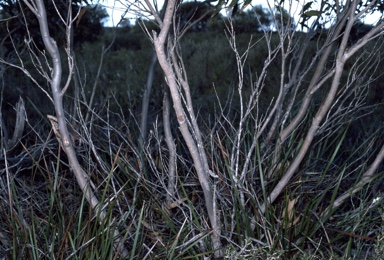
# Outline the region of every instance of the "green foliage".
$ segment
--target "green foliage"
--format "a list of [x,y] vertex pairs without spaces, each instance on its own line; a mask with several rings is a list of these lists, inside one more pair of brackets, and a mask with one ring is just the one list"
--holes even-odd
[[[38,22],[31,10],[27,7],[23,1],[0,1],[0,16],[3,20],[0,24],[0,34],[3,35],[1,46],[1,56],[5,57],[14,52],[14,46],[18,49],[24,45],[24,40],[33,41],[32,49],[44,50]],[[101,33],[103,20],[108,16],[105,9],[98,5],[82,7],[83,11],[81,11],[79,16],[73,25],[74,31],[74,45],[80,45],[86,41],[92,42],[96,40]],[[64,1],[55,1],[55,5],[52,1],[47,1],[46,8],[48,23],[52,38],[54,39],[59,46],[64,48],[66,43],[66,32],[64,27],[62,21],[57,14],[58,9],[63,19],[68,19],[68,7]],[[80,10],[79,3],[84,1],[72,1],[72,20]]]
[[294,31],[295,29],[296,24],[294,19],[285,9],[281,8],[280,8],[276,14],[275,17],[275,26],[279,28],[284,28],[285,30],[289,30]]
[[220,15],[218,15],[208,21],[208,30],[216,32],[221,33],[226,30],[226,25],[224,25],[229,23],[229,19],[231,19],[234,29],[238,34],[245,33],[252,33],[261,32],[265,30],[268,31],[272,29],[273,17],[269,10],[265,8],[260,5],[257,5],[252,8],[235,14],[230,17],[223,17]]
[[176,21],[180,26],[181,30],[186,27],[190,27],[188,32],[205,31],[206,30],[207,22],[210,18],[214,12],[214,8],[205,2],[183,2],[177,9],[176,17]]
[[[108,16],[105,8],[100,5],[94,5],[81,8],[85,8],[83,15],[76,20],[76,25],[74,29],[74,45],[80,45],[85,42],[94,42],[98,40],[100,35],[102,34],[104,18],[105,20]],[[73,12],[76,14],[78,8],[74,8]]]
[[[322,10],[316,10],[312,9],[312,4],[317,1],[307,1],[303,7],[300,14],[302,19],[300,23],[303,28],[305,27],[308,28],[307,24],[310,17],[315,16],[328,16],[332,14],[332,11],[336,9],[336,3],[325,1],[321,2],[322,6]],[[215,15],[225,8],[232,9],[233,15],[236,15],[240,10],[240,12],[246,9],[252,1],[250,0],[241,1],[237,0],[219,0],[215,5]],[[373,5],[371,0],[367,0],[365,1],[358,1],[356,8],[356,12],[360,12],[369,6],[371,7],[371,13],[377,12],[382,13],[384,12],[384,3],[381,1],[376,1]],[[288,0],[275,0],[270,4],[274,4],[276,8],[280,8],[286,4],[291,4]],[[217,2],[208,0],[207,2]]]
[[251,33],[260,32],[264,30],[271,30],[272,21],[273,17],[272,16],[267,9],[259,5],[251,9],[237,14],[232,17],[233,21],[233,25],[237,33]]

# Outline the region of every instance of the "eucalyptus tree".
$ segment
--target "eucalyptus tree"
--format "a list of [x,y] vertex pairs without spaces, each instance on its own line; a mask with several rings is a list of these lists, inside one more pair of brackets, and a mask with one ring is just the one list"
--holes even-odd
[[[314,255],[323,248],[316,237],[329,221],[337,217],[334,212],[350,198],[356,195],[381,175],[377,174],[384,157],[384,146],[379,125],[377,131],[349,150],[343,146],[348,127],[356,120],[367,115],[376,105],[365,104],[370,85],[376,78],[380,62],[384,21],[381,16],[370,26],[365,26],[364,32],[356,33],[363,17],[382,10],[382,1],[312,1],[294,9],[293,1],[268,1],[268,7],[261,13],[254,9],[254,17],[263,36],[255,40],[251,34],[247,46],[239,46],[238,37],[234,23],[236,13],[244,11],[253,1],[219,0],[216,6],[203,9],[184,10],[181,0],[168,0],[160,7],[157,1],[126,1],[127,11],[143,19],[152,19],[156,25],[150,29],[144,21],[141,25],[154,50],[151,60],[142,112],[146,114],[155,64],[160,65],[165,80],[158,85],[164,85],[163,114],[164,139],[152,132],[150,138],[157,137],[161,160],[163,164],[161,173],[148,177],[142,168],[145,159],[152,165],[156,164],[150,153],[150,142],[146,143],[146,119],[143,115],[140,136],[142,151],[149,148],[145,158],[132,149],[132,140],[126,141],[126,152],[120,143],[110,170],[106,168],[92,142],[91,131],[87,132],[88,147],[104,175],[101,182],[121,183],[120,189],[111,188],[114,200],[128,204],[129,212],[111,210],[108,214],[98,198],[98,185],[92,185],[90,172],[86,172],[79,163],[70,133],[63,104],[63,97],[70,85],[75,68],[71,39],[71,29],[80,20],[81,12],[72,12],[69,6],[64,20],[60,19],[65,29],[64,48],[70,74],[62,81],[62,61],[58,43],[51,35],[43,0],[23,0],[23,4],[31,11],[39,25],[44,50],[41,54],[47,65],[39,68],[42,60],[31,52],[39,71],[50,87],[50,91],[38,86],[51,100],[55,109],[55,116],[48,116],[56,136],[68,158],[70,166],[87,200],[102,221],[111,218],[127,219],[128,215],[139,215],[134,207],[142,195],[137,191],[140,184],[153,187],[155,201],[164,199],[165,203],[154,211],[165,217],[172,235],[167,243],[154,227],[144,221],[145,200],[140,214],[137,232],[132,236],[134,243],[131,255],[133,259],[140,234],[139,230],[141,224],[155,236],[153,245],[145,247],[150,255],[159,243],[170,259],[178,249],[181,254],[192,247],[193,254],[212,254],[217,258],[226,257],[234,259],[247,256],[276,257],[282,251],[285,256],[291,256],[291,250],[304,254],[309,249]],[[197,113],[187,67],[184,62],[182,42],[189,29],[198,29],[205,26],[206,16],[220,11],[227,12],[224,32],[232,53],[218,62],[226,61],[234,63],[236,78],[229,87],[236,92],[224,103],[218,98],[216,120],[210,121]],[[132,199],[118,197],[130,183],[115,175],[116,164],[138,160],[138,168],[129,163],[121,172],[134,172],[128,179],[136,178]],[[263,59],[251,61],[261,63],[261,71],[248,71],[247,61],[259,46],[266,49]],[[123,239],[117,227],[113,232],[116,248],[124,258],[129,255]],[[84,131],[93,128],[91,117],[96,116],[84,97],[82,101],[88,113],[83,123]],[[111,158],[113,153],[109,124],[107,128],[108,144],[107,152]],[[30,77],[25,68],[1,59],[2,64],[19,68]],[[359,216],[364,219],[371,208],[369,204]],[[175,217],[169,213],[171,208],[178,208],[180,214]],[[187,184],[182,181],[187,179],[193,190],[186,191]],[[269,13],[268,26],[265,26],[265,11]],[[352,225],[354,230],[362,223],[357,221]],[[212,5],[213,1],[202,1],[203,5]],[[326,251],[332,241],[327,236]],[[171,129],[173,118],[178,129]],[[269,77],[279,84],[270,85]],[[153,222],[155,214],[147,214]],[[119,132],[120,137],[131,134]],[[98,75],[103,71],[100,64]],[[179,146],[186,147],[181,153]],[[170,101],[174,107],[172,115]],[[213,43],[213,48],[221,48]]]
[[[19,54],[19,50],[15,49],[20,65],[6,60],[0,56],[0,62],[8,66],[14,67],[19,69],[35,83],[49,99],[53,103],[55,116],[46,115],[52,125],[53,131],[61,147],[67,155],[71,169],[85,197],[96,213],[100,222],[104,221],[107,215],[105,210],[94,192],[95,187],[91,185],[90,173],[86,173],[80,164],[74,146],[75,146],[73,136],[69,130],[71,127],[67,124],[66,113],[63,102],[64,96],[70,85],[75,69],[75,59],[73,49],[73,29],[80,21],[84,13],[81,8],[77,8],[77,13],[72,10],[72,2],[65,3],[61,2],[50,2],[51,12],[47,12],[46,3],[42,0],[27,0],[17,3],[19,10],[15,17],[10,14],[9,20],[16,19],[24,21],[25,39],[27,45],[35,39],[41,43],[37,50],[28,46],[29,53],[33,58],[33,63],[41,76],[49,83],[50,91],[45,90],[24,66],[22,58]],[[118,228],[114,232],[115,245],[122,257],[127,257],[128,253],[123,243]],[[63,48],[63,44],[65,49],[67,63],[69,72],[65,80],[63,77],[63,67],[61,55],[59,48]],[[58,23],[63,32],[57,34],[63,42],[53,38],[52,27]],[[38,26],[38,32],[34,26],[30,28],[28,22]],[[8,1],[7,4],[12,4],[12,1]],[[8,10],[13,10],[10,6]],[[65,82],[63,86],[61,82]]]
[[[235,218],[237,214],[236,209],[226,214],[231,216],[231,222],[223,228],[219,212],[239,202],[242,208],[257,206],[257,213],[242,214],[239,218],[252,227],[243,232],[245,237],[251,236],[254,229],[272,219],[266,219],[276,201],[289,186],[293,177],[304,171],[303,160],[314,155],[312,149],[360,116],[361,111],[368,108],[364,103],[370,83],[374,81],[380,58],[381,41],[376,41],[383,33],[384,21],[379,17],[370,29],[356,38],[352,31],[362,18],[382,9],[381,1],[325,1],[309,2],[297,8],[293,7],[293,1],[280,1],[268,2],[268,8],[273,17],[273,31],[264,30],[264,39],[268,49],[268,54],[263,62],[263,68],[252,83],[252,91],[245,96],[244,86],[245,62],[256,43],[251,42],[244,52],[240,53],[236,40],[236,33],[230,19],[227,28],[228,41],[236,57],[238,79],[236,83],[240,100],[239,118],[236,122],[222,114],[223,123],[219,123],[231,146],[225,149],[228,159],[228,168],[214,169],[215,164],[208,163],[206,152],[206,143],[196,116],[187,75],[189,69],[184,67],[180,39],[184,32],[178,25],[177,12],[179,1],[168,0],[164,5],[165,14],[162,18],[149,0],[142,4],[147,12],[154,17],[159,27],[159,31],[147,31],[147,35],[152,42],[169,88],[180,132],[188,148],[204,194],[205,203],[212,228],[212,244],[216,256],[222,255],[220,237],[224,235],[229,241],[235,234],[234,230],[239,223]],[[338,194],[338,188],[333,189],[335,198],[330,202],[328,208],[320,212],[321,222],[327,221],[331,213],[347,199],[372,180],[384,157],[384,145],[375,154],[375,159],[360,177],[360,181],[342,194]],[[260,100],[266,88],[266,79],[271,76],[280,78],[280,83],[267,111],[259,110]],[[217,192],[217,179],[227,169],[226,181],[231,184],[225,187],[233,192],[232,204],[218,198],[223,195]],[[223,9],[229,9],[233,13],[242,11],[252,2],[247,0],[243,2],[220,0],[216,7],[217,12]],[[310,61],[305,59],[314,38],[318,43]],[[278,74],[269,74],[273,60],[279,60]],[[278,46],[273,45],[271,41],[275,34],[279,40]],[[257,180],[262,189],[257,188],[248,180]],[[344,75],[347,63],[351,69],[348,76]],[[263,237],[267,238],[271,235],[264,229]],[[293,21],[296,15],[300,16],[300,21]],[[292,206],[297,199],[289,198]],[[318,34],[319,28],[327,28]],[[247,149],[243,148],[247,139]],[[306,33],[298,32],[305,28]],[[252,132],[247,128],[251,124]],[[230,230],[223,235],[223,230]],[[339,178],[343,179],[341,172]]]

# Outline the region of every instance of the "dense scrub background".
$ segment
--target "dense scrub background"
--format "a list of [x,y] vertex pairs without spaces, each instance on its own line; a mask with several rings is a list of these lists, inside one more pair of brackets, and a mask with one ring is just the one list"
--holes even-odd
[[[134,25],[100,29],[100,33],[76,44],[74,50],[81,89],[76,95],[73,82],[64,98],[65,109],[70,122],[77,132],[76,147],[80,163],[90,175],[101,201],[106,203],[108,218],[100,221],[86,202],[71,173],[67,158],[58,145],[46,115],[54,113],[54,107],[46,94],[18,68],[1,65],[2,129],[13,129],[15,125],[15,105],[20,96],[25,100],[27,125],[19,143],[1,157],[1,192],[0,230],[12,239],[2,239],[0,256],[40,257],[103,259],[117,255],[113,247],[113,231],[116,226],[121,228],[131,257],[170,258],[175,257],[199,257],[212,252],[202,194],[188,149],[179,133],[176,119],[171,120],[177,151],[177,200],[171,208],[164,206],[168,164],[168,149],[164,147],[164,132],[162,126],[163,97],[166,86],[163,73],[157,64],[150,102],[149,122],[150,132],[146,146],[142,151],[138,142],[141,105],[153,48],[151,42],[143,31],[143,26],[156,29],[149,21]],[[366,103],[372,105],[358,113],[363,117],[346,122],[339,128],[316,136],[312,149],[306,156],[299,170],[276,203],[271,205],[265,217],[258,213],[261,201],[273,188],[293,160],[298,151],[315,110],[322,102],[321,94],[314,99],[301,126],[284,146],[281,162],[276,167],[271,161],[272,147],[259,147],[253,156],[245,187],[246,207],[240,203],[240,195],[233,182],[229,156],[234,146],[234,126],[241,120],[238,87],[238,69],[235,55],[229,44],[228,29],[219,17],[193,28],[181,38],[180,44],[197,117],[204,139],[209,160],[219,177],[216,183],[221,205],[221,220],[224,224],[222,242],[226,247],[225,257],[243,257],[320,258],[382,254],[382,204],[374,204],[373,200],[382,196],[384,165],[379,166],[376,180],[347,203],[332,213],[330,221],[317,222],[330,201],[356,184],[384,141],[384,93],[382,89],[383,76],[380,69],[374,70],[375,81],[369,84]],[[243,66],[245,73],[243,92],[245,99],[251,95],[255,82],[261,74],[268,51],[260,27],[252,27],[246,15],[233,22],[237,45],[240,53],[256,42],[258,47],[251,48]],[[281,61],[278,56],[268,69],[255,117],[267,113],[279,92],[281,76]],[[50,82],[40,76],[34,58],[25,47],[17,52],[7,49],[1,58],[25,68],[48,93]],[[247,120],[239,152],[241,162],[245,162],[254,134],[254,126]],[[320,36],[310,44],[302,64],[309,64],[324,39]],[[346,84],[356,61],[353,57],[346,65],[341,85]],[[365,46],[360,53],[369,52],[383,39],[379,37]],[[279,36],[274,32],[269,43],[274,47],[279,44]],[[251,213],[259,222],[255,229],[246,215]],[[99,69],[102,53],[112,41],[112,46],[104,55],[100,74]],[[34,50],[42,60],[45,54],[37,44]],[[91,119],[85,123],[79,115],[91,114]],[[265,186],[260,184],[263,172],[268,175]],[[87,107],[93,91],[95,92],[92,108]],[[297,101],[302,99],[305,89],[299,89]],[[306,33],[297,33],[295,37],[304,39]],[[297,102],[292,111],[299,110],[301,103]],[[381,68],[384,64],[381,59],[376,68]],[[64,43],[60,49],[65,57]],[[330,59],[327,64],[331,66],[334,61]],[[68,68],[64,68],[64,74],[68,74]],[[382,45],[377,53],[384,51]],[[42,68],[49,70],[47,63]]]
[[[84,94],[90,94],[94,85],[93,79],[97,74],[101,51],[114,39],[113,47],[104,57],[102,73],[98,83],[96,98],[95,111],[102,111],[106,101],[113,97],[114,101],[109,104],[109,109],[114,112],[118,112],[122,109],[125,116],[138,116],[141,111],[141,102],[151,56],[152,46],[139,25],[120,28],[104,28],[96,41],[91,42],[87,41],[75,48],[77,63],[83,85]],[[229,100],[232,95],[236,95],[237,74],[235,57],[228,43],[228,39],[224,33],[225,29],[224,22],[213,21],[209,23],[204,31],[195,31],[187,33],[182,39],[183,56],[188,73],[196,108],[206,119],[208,114],[213,117],[218,108],[218,101],[224,103]],[[49,106],[48,100],[42,92],[33,88],[33,82],[22,74],[17,68],[8,68],[3,73],[3,93],[4,97],[3,108],[6,123],[12,127],[13,106],[20,96],[26,98],[27,102],[29,117],[40,117],[32,107],[38,107],[42,115],[52,113],[53,106]],[[245,89],[250,89],[263,67],[264,58],[268,55],[266,45],[262,43],[263,33],[259,32],[245,32],[236,35],[240,52],[247,47],[250,41],[253,43],[262,42],[251,51],[245,64],[246,73]],[[277,96],[280,82],[280,69],[279,59],[275,59],[268,72],[260,106],[265,113],[272,98]],[[157,65],[151,102],[151,122],[161,115],[162,99],[164,88],[164,76]],[[360,132],[366,132],[365,127],[369,127],[384,120],[383,106],[376,106],[371,116],[358,120],[351,125],[355,132],[347,134],[353,138]],[[367,104],[381,104],[384,100],[384,95],[380,88],[383,77],[382,72],[378,69],[375,73],[376,80],[370,84]],[[306,62],[310,62],[316,50],[318,42],[313,41],[309,51],[305,55]],[[24,52],[25,64],[26,68],[33,73],[37,73],[32,64],[28,59],[28,54]],[[234,117],[239,106],[234,98],[229,109]],[[69,92],[67,105],[71,106],[73,102],[73,87]],[[278,36],[274,35],[271,42],[276,46],[279,42]],[[212,24],[221,24],[219,29],[211,30]],[[349,73],[347,64],[344,81]],[[297,37],[305,37],[305,33],[298,33]],[[235,31],[241,31],[242,27],[235,27]],[[376,43],[371,43],[366,49],[370,48]],[[378,67],[384,66],[382,60]],[[355,60],[351,60],[348,64],[353,64]],[[43,80],[41,85],[48,85]]]

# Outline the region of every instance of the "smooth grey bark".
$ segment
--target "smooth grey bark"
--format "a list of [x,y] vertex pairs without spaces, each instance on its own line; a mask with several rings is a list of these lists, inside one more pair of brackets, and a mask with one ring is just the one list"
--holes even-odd
[[155,51],[154,50],[152,54],[151,55],[150,65],[148,71],[147,79],[145,89],[143,96],[141,115],[140,130],[140,144],[142,151],[143,151],[147,141],[148,127],[148,115],[149,103],[153,81],[155,69],[157,62],[157,57]]
[[307,88],[305,96],[300,108],[298,112],[294,118],[284,130],[280,132],[279,138],[281,142],[285,141],[288,136],[292,133],[301,122],[305,115],[312,99],[314,93],[320,88],[321,88],[328,79],[333,76],[335,70],[332,70],[324,76],[323,73],[325,65],[331,54],[334,45],[338,38],[339,38],[347,20],[347,16],[341,13],[340,17],[341,17],[334,29],[329,36],[326,41],[324,45],[327,46],[321,56],[319,63],[318,63],[314,74],[311,79],[309,86]]
[[353,195],[360,190],[367,184],[374,180],[373,176],[384,159],[384,144],[381,148],[374,161],[363,175],[362,179],[350,190],[341,195],[323,212],[322,216],[326,216],[330,211],[335,209],[339,207],[345,200]]
[[170,120],[170,104],[167,90],[164,91],[163,108],[163,121],[165,140],[169,151],[168,168],[167,174],[168,176],[168,181],[166,199],[167,207],[170,207],[175,194],[176,186],[177,182],[176,177],[176,146],[172,134]]
[[[220,222],[217,215],[216,203],[209,179],[209,169],[205,168],[204,162],[199,150],[203,147],[198,147],[198,143],[195,142],[196,135],[192,134],[187,124],[188,116],[184,109],[178,84],[176,80],[177,76],[169,58],[174,50],[174,46],[170,47],[168,37],[170,37],[169,31],[174,17],[177,0],[169,0],[165,8],[165,14],[163,19],[160,24],[160,33],[153,32],[153,42],[160,66],[164,72],[170,91],[173,102],[173,105],[179,125],[179,129],[187,146],[193,160],[200,184],[204,193],[205,203],[212,228],[212,234],[211,236],[213,248],[215,251],[215,257],[220,257],[222,254],[220,238],[221,230]],[[188,110],[192,109],[190,106]]]
[[[140,137],[139,141],[141,150],[143,152],[147,141],[148,129],[148,116],[149,104],[153,82],[155,70],[157,62],[157,55],[154,49],[151,54],[150,63],[148,70],[147,78],[145,88],[143,95],[141,115],[140,130]],[[158,15],[156,11],[148,1],[145,1],[150,8],[152,13],[154,13],[156,20],[161,24],[165,11],[165,7],[167,6],[168,0],[164,2],[163,7]]]
[[[286,172],[272,191],[268,197],[268,201],[264,202],[260,211],[265,212],[267,204],[275,201],[285,187],[286,187],[294,173],[298,170],[300,164],[304,157],[307,153],[314,138],[315,137],[320,124],[333,104],[337,92],[338,92],[345,63],[351,56],[364,46],[378,34],[383,34],[381,29],[384,25],[384,21],[378,24],[368,33],[354,45],[347,48],[347,45],[351,30],[353,25],[361,14],[355,14],[357,2],[353,1],[350,6],[349,4],[340,15],[342,18],[341,20],[347,24],[343,33],[341,42],[337,52],[335,69],[332,71],[333,77],[330,89],[322,104],[319,108],[316,114],[312,120],[311,126],[307,133],[302,146],[299,152]],[[312,95],[318,88],[313,87],[308,90],[307,95]],[[282,142],[290,132],[286,129],[282,132],[285,134],[281,138]],[[337,26],[343,28],[344,23],[342,23]],[[305,111],[301,111],[298,113],[305,113]],[[296,117],[294,121],[299,120]]]
[[[67,156],[73,172],[80,187],[84,193],[87,200],[99,215],[102,221],[106,216],[106,214],[103,210],[90,186],[90,180],[88,175],[84,171],[79,164],[67,126],[63,106],[63,97],[69,85],[70,80],[72,76],[73,66],[73,62],[70,66],[71,73],[68,77],[67,83],[62,89],[60,86],[62,75],[62,68],[59,50],[55,41],[50,36],[48,25],[46,9],[43,0],[24,0],[25,3],[35,15],[38,20],[44,45],[50,56],[52,61],[51,87],[58,127],[60,142],[63,149]],[[121,249],[120,255],[124,257],[128,255],[128,252],[123,245],[123,241],[121,240],[119,231],[115,228],[114,235],[116,242],[116,247]],[[70,20],[66,25],[67,27],[67,31],[70,32],[73,21]],[[71,14],[69,11],[69,15],[71,18]],[[67,52],[69,55],[70,51]]]
[[1,136],[0,134],[1,140],[1,148],[5,148],[5,150],[8,150],[13,148],[18,142],[22,136],[24,130],[26,115],[24,100],[20,97],[18,103],[17,101],[15,109],[16,111],[16,119],[15,126],[13,132],[12,138],[9,139],[9,131],[5,125],[5,123],[2,116],[2,112],[0,110],[0,126]]
[[16,121],[14,130],[12,138],[9,140],[7,140],[7,147],[5,148],[9,149],[16,145],[21,137],[23,133],[25,124],[26,114],[24,102],[24,100],[20,97],[18,102],[16,105]]

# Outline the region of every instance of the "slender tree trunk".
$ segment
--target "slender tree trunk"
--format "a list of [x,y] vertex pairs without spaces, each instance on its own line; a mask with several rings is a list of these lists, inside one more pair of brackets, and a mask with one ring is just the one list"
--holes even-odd
[[[175,45],[171,46],[168,37],[170,37],[169,31],[175,14],[175,8],[178,1],[176,0],[169,0],[166,6],[164,18],[160,23],[160,33],[153,32],[153,41],[159,63],[165,75],[170,91],[173,102],[173,105],[179,125],[179,129],[187,146],[193,160],[194,166],[196,170],[200,184],[204,193],[205,203],[212,228],[212,244],[215,251],[215,257],[222,257],[221,243],[220,240],[221,228],[217,210],[217,204],[209,178],[210,174],[210,170],[206,169],[204,159],[200,151],[201,147],[195,141],[200,134],[192,134],[187,123],[190,112],[186,113],[184,109],[178,83],[176,82],[177,75],[172,66],[170,58],[175,50]],[[193,127],[193,131],[200,131],[194,127]],[[188,107],[188,111],[193,108]]]
[[[53,66],[52,70],[51,87],[56,115],[57,119],[59,136],[57,136],[63,149],[68,157],[69,162],[79,185],[86,197],[92,208],[96,209],[96,214],[99,214],[101,220],[105,219],[106,215],[90,186],[90,182],[88,174],[86,174],[79,164],[67,126],[63,106],[63,97],[69,85],[73,70],[73,63],[69,64],[70,71],[66,85],[62,88],[60,87],[62,76],[62,68],[59,50],[55,41],[50,36],[45,6],[43,0],[35,0],[35,2],[24,0],[25,4],[28,6],[38,19],[43,40],[44,45],[46,49],[51,57]],[[121,248],[121,257],[125,257],[129,254],[125,248],[121,239],[119,231],[116,228],[114,232],[114,237],[116,240],[116,248]],[[67,23],[67,34],[71,31],[72,22]],[[71,11],[68,12],[69,16],[71,17]],[[71,53],[68,50],[68,55]],[[68,47],[70,49],[70,43]]]
[[155,51],[151,54],[151,59],[147,77],[146,85],[143,97],[141,114],[140,131],[140,142],[141,150],[143,151],[146,144],[147,135],[148,129],[148,115],[149,103],[153,81],[155,69],[157,62],[157,57]]

